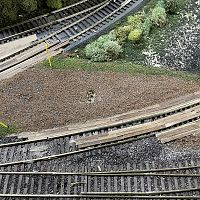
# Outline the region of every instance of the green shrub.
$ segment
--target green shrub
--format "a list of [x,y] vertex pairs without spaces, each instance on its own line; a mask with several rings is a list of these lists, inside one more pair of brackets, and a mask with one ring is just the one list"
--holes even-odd
[[114,35],[108,34],[104,35],[103,35],[97,39],[97,43],[98,41],[99,45],[102,45],[109,41],[114,41],[115,40],[113,36]]
[[126,42],[127,39],[129,34],[130,33],[132,28],[131,28],[130,24],[129,26],[125,26],[119,27],[116,29],[115,28],[115,33],[116,39],[119,43],[120,44],[124,44],[122,43]]
[[180,2],[177,0],[165,0],[165,8],[167,13],[173,14],[177,13],[180,8]]
[[140,40],[142,36],[142,30],[140,29],[134,29],[133,32],[132,30],[128,36],[128,39],[131,41],[136,42]]
[[152,11],[151,19],[152,21],[156,26],[161,27],[165,25],[166,25],[167,21],[167,16],[166,11],[164,6],[164,2],[163,1],[159,1]]
[[150,17],[146,17],[142,27],[143,33],[143,34],[145,38],[148,37],[150,32],[153,25],[152,21],[151,21]]
[[122,49],[120,45],[116,42],[118,41],[109,41],[105,43],[104,42],[103,48],[106,55],[106,60],[109,61],[115,59],[119,57],[120,53],[122,53]]
[[23,0],[21,1],[20,2],[20,6],[24,11],[29,13],[36,10],[37,8],[37,1],[33,0]]
[[117,40],[116,36],[115,29],[111,31],[110,30],[109,34],[108,34],[112,41],[116,41]]
[[92,43],[87,45],[85,48],[85,53],[86,57],[92,60],[93,61],[97,62],[104,61],[106,60],[106,56],[104,51],[103,49],[99,47],[99,45],[97,41],[96,41]]
[[104,35],[99,38],[99,39],[95,41],[90,44],[88,44],[85,48],[85,54],[87,58],[91,59],[91,60],[96,62],[107,61],[112,60],[118,57],[122,51],[122,49],[120,45],[119,45],[117,41],[113,41],[111,36],[108,34],[109,35]]
[[10,22],[11,21],[15,21],[17,18],[17,14],[18,14],[17,12],[18,10],[16,2],[12,1],[3,1],[0,3],[0,7],[1,13],[0,11],[0,16],[2,23],[5,23],[6,24]]
[[54,9],[58,9],[62,8],[62,0],[47,0],[47,6],[50,8]]
[[142,15],[138,14],[136,14],[132,16],[128,16],[127,21],[127,22],[132,28],[132,30],[136,28],[141,28],[142,22],[143,24],[143,19]]

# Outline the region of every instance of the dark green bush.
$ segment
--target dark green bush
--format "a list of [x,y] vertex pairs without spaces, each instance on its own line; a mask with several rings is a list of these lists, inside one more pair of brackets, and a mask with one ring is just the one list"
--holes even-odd
[[[59,9],[63,6],[71,5],[71,4],[76,3],[79,1],[77,0],[69,0],[65,1],[61,0],[0,0],[0,27],[4,27],[8,25],[14,24],[14,23],[22,21],[51,11],[52,10]],[[62,4],[63,1],[63,5]]]
[[9,23],[11,21],[15,21],[17,17],[17,11],[18,11],[16,2],[12,0],[13,1],[9,0],[8,1],[0,0],[0,1],[0,12],[1,10],[0,14],[1,24],[2,25]]
[[23,11],[27,12],[31,12],[36,10],[37,8],[37,1],[35,0],[21,0],[19,4]]
[[54,9],[58,9],[62,8],[62,1],[60,0],[47,0],[47,6],[50,8]]
[[180,8],[180,2],[177,0],[165,0],[165,8],[167,13],[173,14],[177,13]]
[[145,38],[148,37],[152,28],[153,24],[150,17],[146,17],[142,27],[143,33],[143,34]]

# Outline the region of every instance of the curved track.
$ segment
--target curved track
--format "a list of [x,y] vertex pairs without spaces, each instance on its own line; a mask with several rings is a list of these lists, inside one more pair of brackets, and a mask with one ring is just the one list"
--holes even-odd
[[85,127],[73,131],[65,132],[65,130],[63,135],[36,140],[23,141],[19,142],[4,144],[0,145],[0,151],[1,155],[0,160],[0,167],[16,165],[26,163],[40,162],[40,161],[60,158],[72,155],[91,151],[92,150],[104,148],[122,143],[130,142],[136,140],[146,137],[154,136],[159,133],[160,134],[167,130],[173,131],[177,127],[179,128],[186,125],[190,126],[191,123],[200,124],[200,93],[195,94],[189,95],[182,99],[182,104],[181,102],[181,98],[165,103],[139,111],[131,113],[131,112],[108,119],[101,122],[98,120],[96,125],[93,121],[93,125],[89,124]]
[[94,1],[88,0],[82,0],[82,1],[55,11],[51,12],[51,13],[36,17],[17,24],[0,29],[0,44],[1,44],[17,39],[28,36],[29,35],[36,34],[40,37],[49,33],[56,31],[61,28],[72,23],[77,20],[78,20],[91,12],[98,7],[101,2],[102,1],[92,0]]
[[144,4],[145,0],[133,0],[128,1],[118,0],[114,1],[110,0],[106,0],[98,4],[98,8],[81,18],[70,24],[50,34],[28,46],[10,55],[8,55],[0,59],[0,71],[1,75],[0,80],[11,77],[17,73],[20,72],[36,63],[46,59],[45,48],[45,44],[48,43],[49,47],[49,55],[53,56],[60,53],[64,49],[69,50],[95,36],[99,34],[104,30],[113,25],[113,23],[122,18],[129,13],[140,8]]
[[[4,144],[0,146],[1,153],[0,176],[0,181],[2,186],[0,189],[0,197],[7,199],[57,199],[69,198],[78,199],[117,199],[115,198],[125,199],[129,198],[134,199],[198,199],[200,195],[200,162],[199,157],[190,158],[190,160],[182,160],[177,163],[158,163],[157,161],[136,163],[125,163],[121,166],[102,165],[92,166],[87,161],[87,165],[78,165],[72,162],[71,165],[65,165],[69,157],[75,159],[85,158],[91,154],[101,154],[108,148],[112,148],[112,151],[116,151],[119,144],[130,142],[144,138],[155,136],[155,133],[160,134],[167,130],[172,130],[193,124],[199,124],[200,110],[200,92],[176,99],[138,111],[133,111],[120,115],[86,124],[85,127],[81,127],[73,132],[68,133],[55,137],[31,141],[24,141]],[[111,136],[105,143],[99,142],[99,138],[103,137],[107,134]],[[116,132],[120,132],[124,135],[128,134],[128,137],[115,139]],[[80,141],[87,146],[84,147],[75,144]],[[87,142],[89,137],[92,144]],[[132,135],[133,132],[138,134]]]
[[[120,144],[133,142],[133,141],[156,136],[164,143],[183,136],[194,133],[200,130],[200,92],[194,94],[185,96],[144,109],[130,112],[105,119],[87,123],[83,126],[67,131],[63,129],[59,135],[55,136],[56,130],[50,131],[52,135],[40,139],[23,141],[8,143],[0,145],[0,195],[1,199],[46,199],[147,199],[200,199],[200,165],[199,158],[194,158],[173,164],[169,163],[164,166],[159,163],[154,162],[136,163],[133,164],[127,163],[122,166],[116,166],[106,165],[92,167],[90,164],[77,166],[72,163],[70,168],[65,165],[66,159],[71,156],[75,159],[79,157],[83,158],[89,154],[102,153],[104,149],[111,148],[114,152]],[[49,52],[53,55],[60,53],[63,49],[68,50],[83,42],[104,30],[116,20],[123,17],[124,15],[132,10],[137,10],[145,2],[141,0],[130,1],[116,0],[117,1],[106,0],[96,5],[96,1],[84,0],[72,6],[51,14],[48,22],[40,25],[37,30],[41,32],[42,28],[46,28],[47,32],[51,32],[48,26],[61,21],[69,24],[58,28],[53,32],[23,49],[0,60],[1,62],[0,67],[1,79],[7,78],[27,68],[27,64],[33,64],[42,60],[46,57],[44,47],[47,42],[49,46]],[[20,37],[26,34],[32,33],[34,28],[30,26],[23,29],[20,33],[10,32],[10,35],[4,35],[2,41],[15,39],[16,35]],[[90,2],[88,10],[83,9],[81,5]],[[79,10],[71,11],[74,13],[68,13],[69,8],[76,8],[77,5]],[[57,18],[57,13],[64,13],[68,16]],[[18,26],[24,26],[30,22],[24,22]],[[43,16],[32,20],[41,20]]]

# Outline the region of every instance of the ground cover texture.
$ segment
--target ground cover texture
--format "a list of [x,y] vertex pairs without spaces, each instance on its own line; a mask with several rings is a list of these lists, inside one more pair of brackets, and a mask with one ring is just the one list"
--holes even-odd
[[[94,72],[44,69],[34,68],[17,75],[14,78],[0,82],[0,94],[1,114],[8,117],[13,122],[15,122],[22,131],[33,131],[66,125],[70,123],[83,122],[90,119],[101,118],[129,111],[133,109],[141,108],[165,101],[172,98],[199,90],[199,84],[196,82],[177,79],[172,77],[156,76],[132,75],[124,73],[104,72]],[[95,91],[95,99],[93,103],[89,103],[87,93],[91,90]]]
[[[147,47],[142,52],[145,56],[144,63],[148,65],[152,65],[160,67],[174,68],[178,70],[182,70],[194,72],[198,72],[199,74],[200,68],[200,9],[200,0],[191,0],[186,4],[185,8],[178,13],[179,19],[176,26],[173,27],[160,32],[160,35],[156,38],[151,39]],[[161,41],[157,43],[153,40]]]

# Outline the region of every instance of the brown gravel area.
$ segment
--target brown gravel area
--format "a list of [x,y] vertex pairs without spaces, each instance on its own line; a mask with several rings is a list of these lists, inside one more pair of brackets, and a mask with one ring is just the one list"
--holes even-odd
[[[78,71],[60,70],[42,69],[34,68],[15,76],[14,78],[0,82],[0,102],[2,115],[6,115],[12,119],[23,131],[34,131],[66,125],[70,123],[83,122],[87,120],[109,116],[148,106],[165,101],[172,98],[199,90],[200,88],[198,83],[190,81],[185,81],[170,77],[159,76],[146,76],[140,75],[134,76],[129,74],[106,72],[92,72]],[[96,94],[94,103],[88,103],[87,96],[87,92],[92,89]]]

